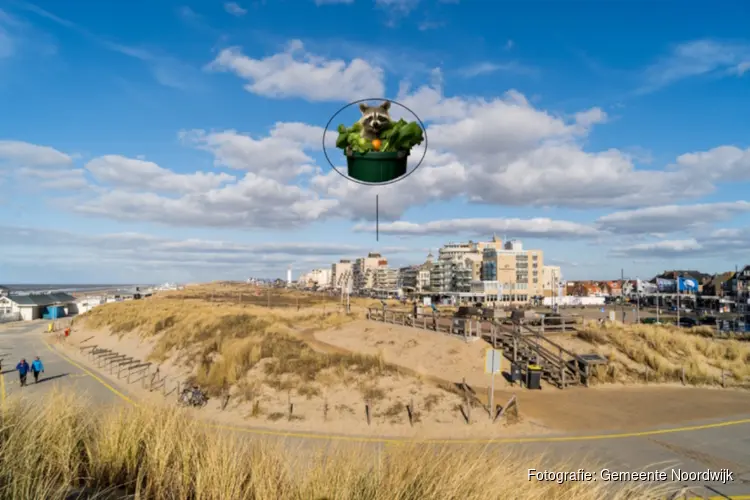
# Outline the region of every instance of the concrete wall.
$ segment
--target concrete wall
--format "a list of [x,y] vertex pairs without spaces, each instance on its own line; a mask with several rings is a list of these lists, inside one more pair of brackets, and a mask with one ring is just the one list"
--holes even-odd
[[[560,297],[554,297],[554,303],[558,305],[575,306],[586,305],[590,306],[595,305],[604,305],[605,301],[605,297],[587,297],[565,296]],[[551,306],[553,303],[553,297],[544,297],[543,302],[544,306]]]
[[41,317],[40,310],[39,306],[20,306],[19,309],[21,316],[22,320],[27,321],[38,319]]

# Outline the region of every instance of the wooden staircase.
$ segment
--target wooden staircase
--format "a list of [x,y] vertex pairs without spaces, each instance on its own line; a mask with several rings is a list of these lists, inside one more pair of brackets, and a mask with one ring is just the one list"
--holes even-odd
[[494,337],[495,348],[502,349],[505,357],[525,368],[529,364],[535,364],[542,367],[542,379],[561,389],[572,386],[588,385],[591,361],[567,350],[548,338],[522,325],[507,326],[498,324],[498,329]]

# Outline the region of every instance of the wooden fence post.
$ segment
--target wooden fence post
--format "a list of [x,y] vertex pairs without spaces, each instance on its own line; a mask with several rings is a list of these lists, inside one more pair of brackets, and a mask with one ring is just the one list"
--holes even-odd
[[291,391],[288,391],[288,420],[290,421],[292,420],[293,410],[293,404],[291,401]]
[[413,398],[412,398],[407,406],[407,412],[410,425],[411,426],[413,426],[414,410],[414,405]]
[[467,424],[471,424],[471,409],[470,400],[466,383],[465,376],[462,380],[462,385],[464,393],[464,397],[466,410],[466,416]]
[[323,411],[324,421],[327,421],[328,417],[329,406],[327,398],[324,400],[324,404]]
[[365,399],[365,410],[368,427],[371,423],[370,403],[369,399],[368,398],[366,401]]
[[726,388],[725,371],[722,367],[721,375],[722,385],[723,388]]
[[686,385],[686,383],[685,368],[686,367],[682,366],[681,371],[681,380],[683,385]]

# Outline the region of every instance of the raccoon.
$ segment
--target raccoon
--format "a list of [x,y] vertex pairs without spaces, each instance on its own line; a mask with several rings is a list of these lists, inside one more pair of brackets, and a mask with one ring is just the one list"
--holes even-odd
[[368,140],[372,140],[378,138],[380,133],[392,122],[391,118],[389,114],[389,110],[391,105],[391,101],[385,101],[378,106],[370,106],[366,103],[361,103],[359,107],[363,115],[358,122],[362,125],[362,137]]

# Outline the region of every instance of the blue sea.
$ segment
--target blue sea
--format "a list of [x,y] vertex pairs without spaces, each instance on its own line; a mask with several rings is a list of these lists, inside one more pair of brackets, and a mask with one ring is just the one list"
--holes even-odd
[[7,288],[12,293],[28,294],[29,293],[48,293],[55,292],[74,293],[104,291],[120,291],[131,290],[136,287],[147,288],[153,285],[137,284],[0,284],[0,286]]

